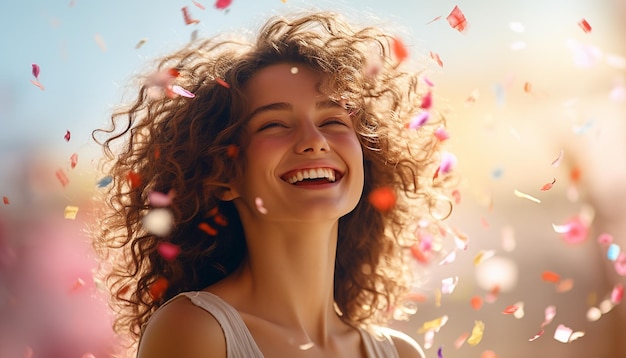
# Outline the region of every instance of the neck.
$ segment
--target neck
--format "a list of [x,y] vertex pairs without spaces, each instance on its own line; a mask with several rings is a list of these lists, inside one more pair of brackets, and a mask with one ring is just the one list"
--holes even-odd
[[323,344],[331,329],[340,321],[334,309],[333,285],[338,226],[338,221],[308,223],[280,223],[256,222],[252,225],[243,225],[255,229],[245,233],[248,246],[248,257],[237,274],[244,283],[249,295],[250,309],[259,317],[294,332],[299,331],[308,338]]

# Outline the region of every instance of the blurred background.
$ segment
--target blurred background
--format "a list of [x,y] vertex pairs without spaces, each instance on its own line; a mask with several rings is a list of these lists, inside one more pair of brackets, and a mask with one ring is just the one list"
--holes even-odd
[[[130,1],[36,0],[0,2],[0,164],[0,357],[110,357],[115,347],[106,300],[91,276],[96,263],[84,228],[91,222],[92,196],[97,187],[95,163],[100,153],[90,136],[93,129],[106,126],[112,108],[120,103],[133,76],[150,65],[152,58],[183,46],[190,39],[243,28],[256,29],[269,14],[314,7],[342,11],[360,21],[377,16],[377,22],[396,29],[412,56],[428,66],[427,76],[435,85],[435,103],[447,115],[450,137],[445,146],[458,157],[457,171],[462,175],[457,204],[448,222],[465,246],[448,243],[441,249],[450,256],[415,266],[420,278],[415,288],[417,314],[393,323],[424,346],[428,357],[626,357],[626,311],[619,295],[626,280],[626,173],[626,0],[513,0],[509,1],[387,0],[302,1],[296,0],[236,0],[219,10],[214,0],[134,0]],[[446,18],[457,5],[468,23],[463,32],[450,26]],[[181,8],[185,6],[198,23],[186,26]],[[35,77],[33,63],[40,67]]]

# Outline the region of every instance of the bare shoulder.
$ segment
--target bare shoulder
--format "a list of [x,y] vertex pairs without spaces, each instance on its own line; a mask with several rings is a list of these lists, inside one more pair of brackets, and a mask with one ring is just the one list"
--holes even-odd
[[424,358],[425,355],[422,349],[416,341],[408,335],[402,332],[392,329],[388,328],[384,330],[390,336],[395,346],[397,351],[400,358]]
[[163,307],[152,316],[141,338],[137,358],[159,358],[216,357],[226,357],[226,344],[224,334],[217,320],[209,313],[193,304],[190,300],[183,297],[174,300]]

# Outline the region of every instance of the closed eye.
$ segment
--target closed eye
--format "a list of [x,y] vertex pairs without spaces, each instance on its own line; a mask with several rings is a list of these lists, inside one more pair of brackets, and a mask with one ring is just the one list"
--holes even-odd
[[269,122],[265,123],[258,128],[257,131],[257,132],[272,128],[287,128],[287,126],[285,123],[277,121],[271,121],[273,122]]
[[338,125],[347,126],[346,122],[340,119],[334,118],[332,118],[327,120],[322,123],[322,126],[333,125]]

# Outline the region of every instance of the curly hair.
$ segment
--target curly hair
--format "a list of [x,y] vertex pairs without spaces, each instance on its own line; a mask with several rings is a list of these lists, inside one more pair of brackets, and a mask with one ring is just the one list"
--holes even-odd
[[[165,73],[172,82],[194,94],[195,98],[171,93],[171,85],[165,89],[168,95],[154,96],[155,81],[149,75],[141,76],[136,101],[112,113],[110,128],[94,130],[93,137],[103,148],[104,156],[101,170],[113,180],[101,193],[106,199],[93,234],[95,248],[101,256],[103,276],[117,314],[114,329],[137,340],[152,313],[167,300],[184,291],[203,289],[227,276],[239,266],[246,254],[246,243],[238,213],[233,204],[219,199],[226,183],[241,175],[245,159],[237,156],[237,149],[245,148],[245,126],[246,100],[241,88],[259,70],[276,63],[299,63],[310,67],[325,78],[322,90],[332,99],[346,103],[363,149],[365,180],[362,197],[354,210],[339,219],[338,245],[336,253],[334,299],[342,319],[354,325],[385,322],[410,288],[411,276],[405,249],[413,243],[417,221],[428,217],[437,200],[447,194],[449,177],[437,174],[439,142],[433,133],[446,122],[441,114],[432,114],[428,122],[418,130],[406,128],[409,120],[422,111],[422,99],[429,90],[419,71],[408,71],[393,47],[398,45],[394,37],[375,27],[356,27],[335,13],[316,12],[272,17],[260,30],[256,39],[245,41],[224,35],[192,42],[182,49],[158,60],[154,73]],[[141,221],[153,207],[148,197],[154,192],[173,193],[169,207],[173,220],[172,230],[166,236],[149,233]],[[379,211],[368,198],[378,188],[389,188],[397,196],[395,207]],[[181,249],[175,260],[166,260],[157,249],[165,241]],[[372,59],[380,59],[379,65],[372,65]]]

